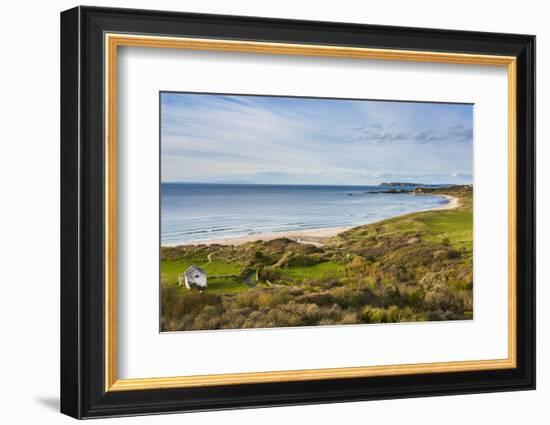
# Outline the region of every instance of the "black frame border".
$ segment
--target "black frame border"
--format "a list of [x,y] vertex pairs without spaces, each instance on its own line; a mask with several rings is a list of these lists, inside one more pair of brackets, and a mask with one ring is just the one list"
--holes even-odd
[[[535,389],[535,37],[531,35],[508,34],[276,19],[81,6],[61,12],[61,412],[76,418],[84,418],[322,403]],[[517,60],[517,367],[512,369],[310,381],[153,390],[105,392],[104,375],[104,208],[104,41],[104,32],[109,32],[341,46],[514,56]]]

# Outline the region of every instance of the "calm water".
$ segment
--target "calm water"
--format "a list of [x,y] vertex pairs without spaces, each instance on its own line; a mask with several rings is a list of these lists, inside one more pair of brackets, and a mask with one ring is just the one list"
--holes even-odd
[[375,186],[261,185],[227,184],[162,183],[161,188],[161,244],[166,245],[183,244],[194,242],[253,234],[262,233],[360,225],[403,214],[433,208],[444,204],[448,201],[436,196],[417,196],[409,194],[391,194],[373,193],[387,188]]

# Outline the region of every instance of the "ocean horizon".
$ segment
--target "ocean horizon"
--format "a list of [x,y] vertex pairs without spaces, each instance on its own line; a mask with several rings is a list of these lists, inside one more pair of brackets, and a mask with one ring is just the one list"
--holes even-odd
[[[409,213],[436,208],[448,203],[443,197],[432,195],[415,195],[408,193],[379,193],[392,187],[390,186],[370,185],[311,185],[224,183],[160,183],[161,245],[182,245],[205,242],[215,239],[221,239],[260,234],[340,227],[358,226]],[[414,184],[409,186],[399,186],[398,189],[413,189],[417,187],[429,187],[433,185]]]

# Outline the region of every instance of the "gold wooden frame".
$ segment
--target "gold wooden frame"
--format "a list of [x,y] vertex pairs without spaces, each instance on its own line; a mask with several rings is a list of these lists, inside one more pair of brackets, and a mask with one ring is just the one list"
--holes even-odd
[[[517,364],[516,341],[516,251],[517,230],[516,220],[516,57],[487,55],[346,47],[207,39],[168,37],[106,33],[105,38],[105,201],[105,375],[105,391],[123,391],[261,383],[363,377],[490,370],[515,368]],[[117,262],[116,251],[116,148],[117,48],[121,46],[239,52],[334,57],[348,58],[500,66],[507,67],[508,79],[508,357],[504,359],[356,367],[223,374],[134,379],[117,379],[116,366],[116,266]]]

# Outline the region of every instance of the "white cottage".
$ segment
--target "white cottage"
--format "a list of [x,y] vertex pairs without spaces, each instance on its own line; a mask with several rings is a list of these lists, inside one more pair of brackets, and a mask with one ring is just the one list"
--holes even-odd
[[189,290],[193,287],[197,287],[199,289],[203,289],[207,287],[207,273],[201,268],[193,264],[182,273],[178,276],[179,286],[185,285]]

